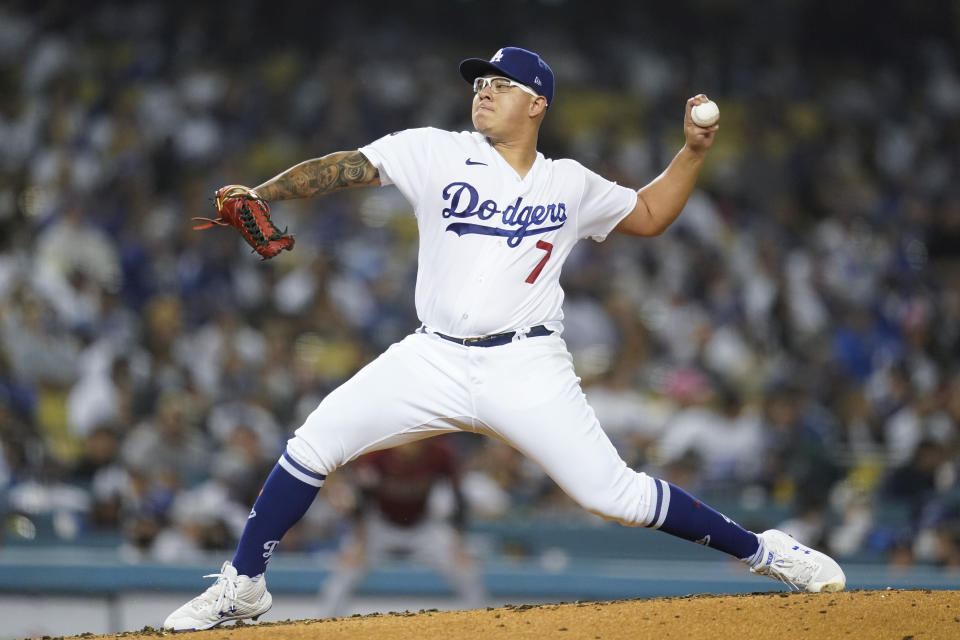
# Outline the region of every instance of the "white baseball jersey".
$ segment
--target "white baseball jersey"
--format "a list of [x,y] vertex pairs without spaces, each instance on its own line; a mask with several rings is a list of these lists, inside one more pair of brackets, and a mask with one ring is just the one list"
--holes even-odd
[[421,127],[389,135],[359,149],[379,171],[382,185],[395,184],[414,207],[420,233],[419,262],[415,301],[419,318],[428,328],[457,337],[481,336],[542,324],[557,330],[561,329],[563,292],[559,284],[561,266],[578,240],[590,237],[600,242],[636,205],[636,192],[599,176],[571,159],[551,160],[539,153],[531,169],[522,179],[480,132],[453,132]]

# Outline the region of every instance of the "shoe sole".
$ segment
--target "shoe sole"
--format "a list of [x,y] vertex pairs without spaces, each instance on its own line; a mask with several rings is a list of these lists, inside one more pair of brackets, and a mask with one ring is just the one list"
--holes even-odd
[[162,629],[162,631],[175,633],[197,631],[202,631],[214,629],[225,623],[230,622],[244,620],[250,620],[254,622],[258,621],[260,617],[269,611],[273,607],[271,603],[271,607],[254,616],[226,617],[209,626],[203,627],[197,627],[177,629],[167,628]]

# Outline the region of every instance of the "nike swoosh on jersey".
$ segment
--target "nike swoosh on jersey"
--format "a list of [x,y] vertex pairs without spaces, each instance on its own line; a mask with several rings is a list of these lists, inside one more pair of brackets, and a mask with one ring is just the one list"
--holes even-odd
[[488,166],[487,163],[485,163],[477,161],[472,161],[472,159],[468,158],[467,157],[465,164],[469,166],[475,165],[479,165]]

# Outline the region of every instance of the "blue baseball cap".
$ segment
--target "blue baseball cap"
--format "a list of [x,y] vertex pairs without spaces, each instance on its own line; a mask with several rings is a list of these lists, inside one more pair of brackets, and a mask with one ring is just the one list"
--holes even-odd
[[540,95],[546,98],[548,106],[552,104],[555,84],[553,71],[538,54],[518,47],[504,47],[497,51],[489,61],[477,58],[464,59],[459,66],[460,73],[468,83],[473,84],[476,78],[490,74],[502,75],[528,86]]

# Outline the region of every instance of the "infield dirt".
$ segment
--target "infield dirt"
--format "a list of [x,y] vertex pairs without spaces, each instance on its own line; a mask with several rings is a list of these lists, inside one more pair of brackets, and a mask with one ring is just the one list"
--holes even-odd
[[[433,639],[456,640],[640,640],[655,639],[764,640],[786,638],[807,638],[813,640],[848,639],[944,640],[960,638],[960,591],[886,590],[814,594],[777,592],[727,596],[698,596],[605,602],[580,602],[531,606],[525,605],[462,611],[395,612],[343,618],[229,626],[207,631],[176,634],[177,640],[418,640]],[[137,631],[99,636],[87,634],[69,639],[98,640],[155,640],[159,636],[175,635],[148,628]]]

